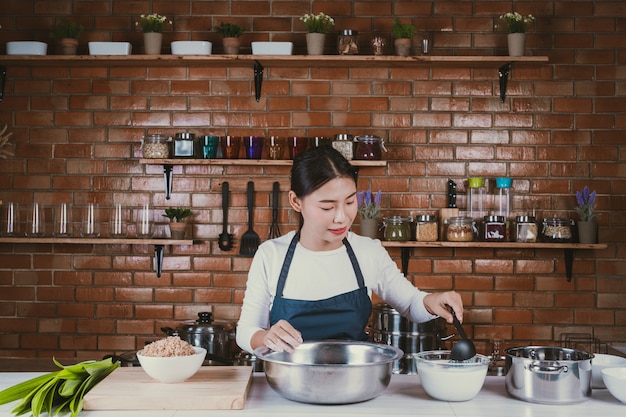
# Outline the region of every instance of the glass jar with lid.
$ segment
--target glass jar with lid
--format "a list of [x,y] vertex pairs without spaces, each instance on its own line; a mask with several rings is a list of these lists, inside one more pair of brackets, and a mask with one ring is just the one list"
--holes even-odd
[[354,149],[354,145],[353,136],[349,134],[336,134],[332,143],[332,147],[339,151],[343,155],[345,159],[349,160],[353,160]]
[[537,241],[538,231],[535,217],[531,216],[521,215],[523,216],[516,216],[515,227],[515,241],[522,243],[533,243]]
[[383,219],[384,233],[384,240],[389,241],[409,241],[411,238],[411,226],[412,218],[409,216],[391,216]]
[[170,139],[166,136],[162,134],[149,134],[142,138],[141,148],[144,158],[151,159],[166,159],[170,157]]
[[446,240],[454,242],[466,242],[474,240],[474,230],[473,219],[470,217],[452,217],[447,219],[446,236]]
[[339,32],[337,39],[337,47],[339,55],[357,55],[359,52],[359,48],[358,31],[346,29]]
[[561,243],[572,242],[572,229],[570,220],[566,218],[559,218],[555,217],[553,218],[545,218],[543,221],[542,236],[544,242]]
[[355,137],[356,146],[354,152],[354,160],[381,160],[383,151],[387,151],[384,145],[384,141],[381,137],[372,135],[365,135]]
[[176,158],[190,158],[194,157],[195,139],[195,134],[189,133],[176,133],[174,140],[174,148],[173,156]]
[[481,239],[484,241],[506,241],[506,225],[504,216],[490,215],[484,217],[480,227],[481,235]]
[[417,215],[415,221],[415,240],[418,241],[427,242],[438,241],[438,228],[437,217],[433,215]]

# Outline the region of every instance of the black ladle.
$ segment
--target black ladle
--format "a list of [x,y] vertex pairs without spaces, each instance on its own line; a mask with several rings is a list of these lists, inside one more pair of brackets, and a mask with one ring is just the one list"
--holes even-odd
[[476,355],[476,350],[474,345],[472,341],[468,340],[467,336],[460,323],[453,309],[451,310],[453,317],[453,322],[462,339],[457,342],[453,347],[450,354],[450,362],[463,362],[468,360],[472,358]]

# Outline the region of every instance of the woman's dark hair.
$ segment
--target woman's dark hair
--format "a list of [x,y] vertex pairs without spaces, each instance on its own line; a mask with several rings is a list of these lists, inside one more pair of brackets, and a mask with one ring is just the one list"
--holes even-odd
[[300,199],[310,194],[322,186],[329,181],[336,178],[351,178],[356,184],[358,177],[358,169],[353,166],[345,159],[341,153],[332,147],[328,146],[320,146],[322,147],[311,148],[304,152],[297,155],[294,159],[291,174],[291,188]]

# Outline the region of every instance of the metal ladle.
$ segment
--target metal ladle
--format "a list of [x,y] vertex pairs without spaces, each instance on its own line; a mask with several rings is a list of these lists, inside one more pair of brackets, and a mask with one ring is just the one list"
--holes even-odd
[[450,362],[462,362],[466,361],[470,359],[476,355],[476,351],[475,346],[472,341],[468,340],[467,336],[460,323],[453,309],[451,310],[453,317],[453,322],[462,339],[457,342],[453,347],[450,354]]

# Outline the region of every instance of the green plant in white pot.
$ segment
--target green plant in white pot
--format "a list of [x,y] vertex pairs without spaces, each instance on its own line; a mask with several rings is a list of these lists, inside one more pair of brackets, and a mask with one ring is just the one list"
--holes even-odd
[[186,231],[187,227],[187,223],[185,221],[186,218],[191,216],[194,213],[188,208],[174,208],[170,207],[170,208],[165,209],[163,216],[169,219],[170,221],[169,225],[171,238],[177,240],[181,240],[185,238]]
[[582,243],[597,243],[597,224],[595,220],[598,216],[594,213],[595,209],[596,191],[590,192],[589,187],[585,186],[582,191],[576,191],[576,197],[578,205],[575,209],[580,218],[580,219],[577,223],[579,242]]

